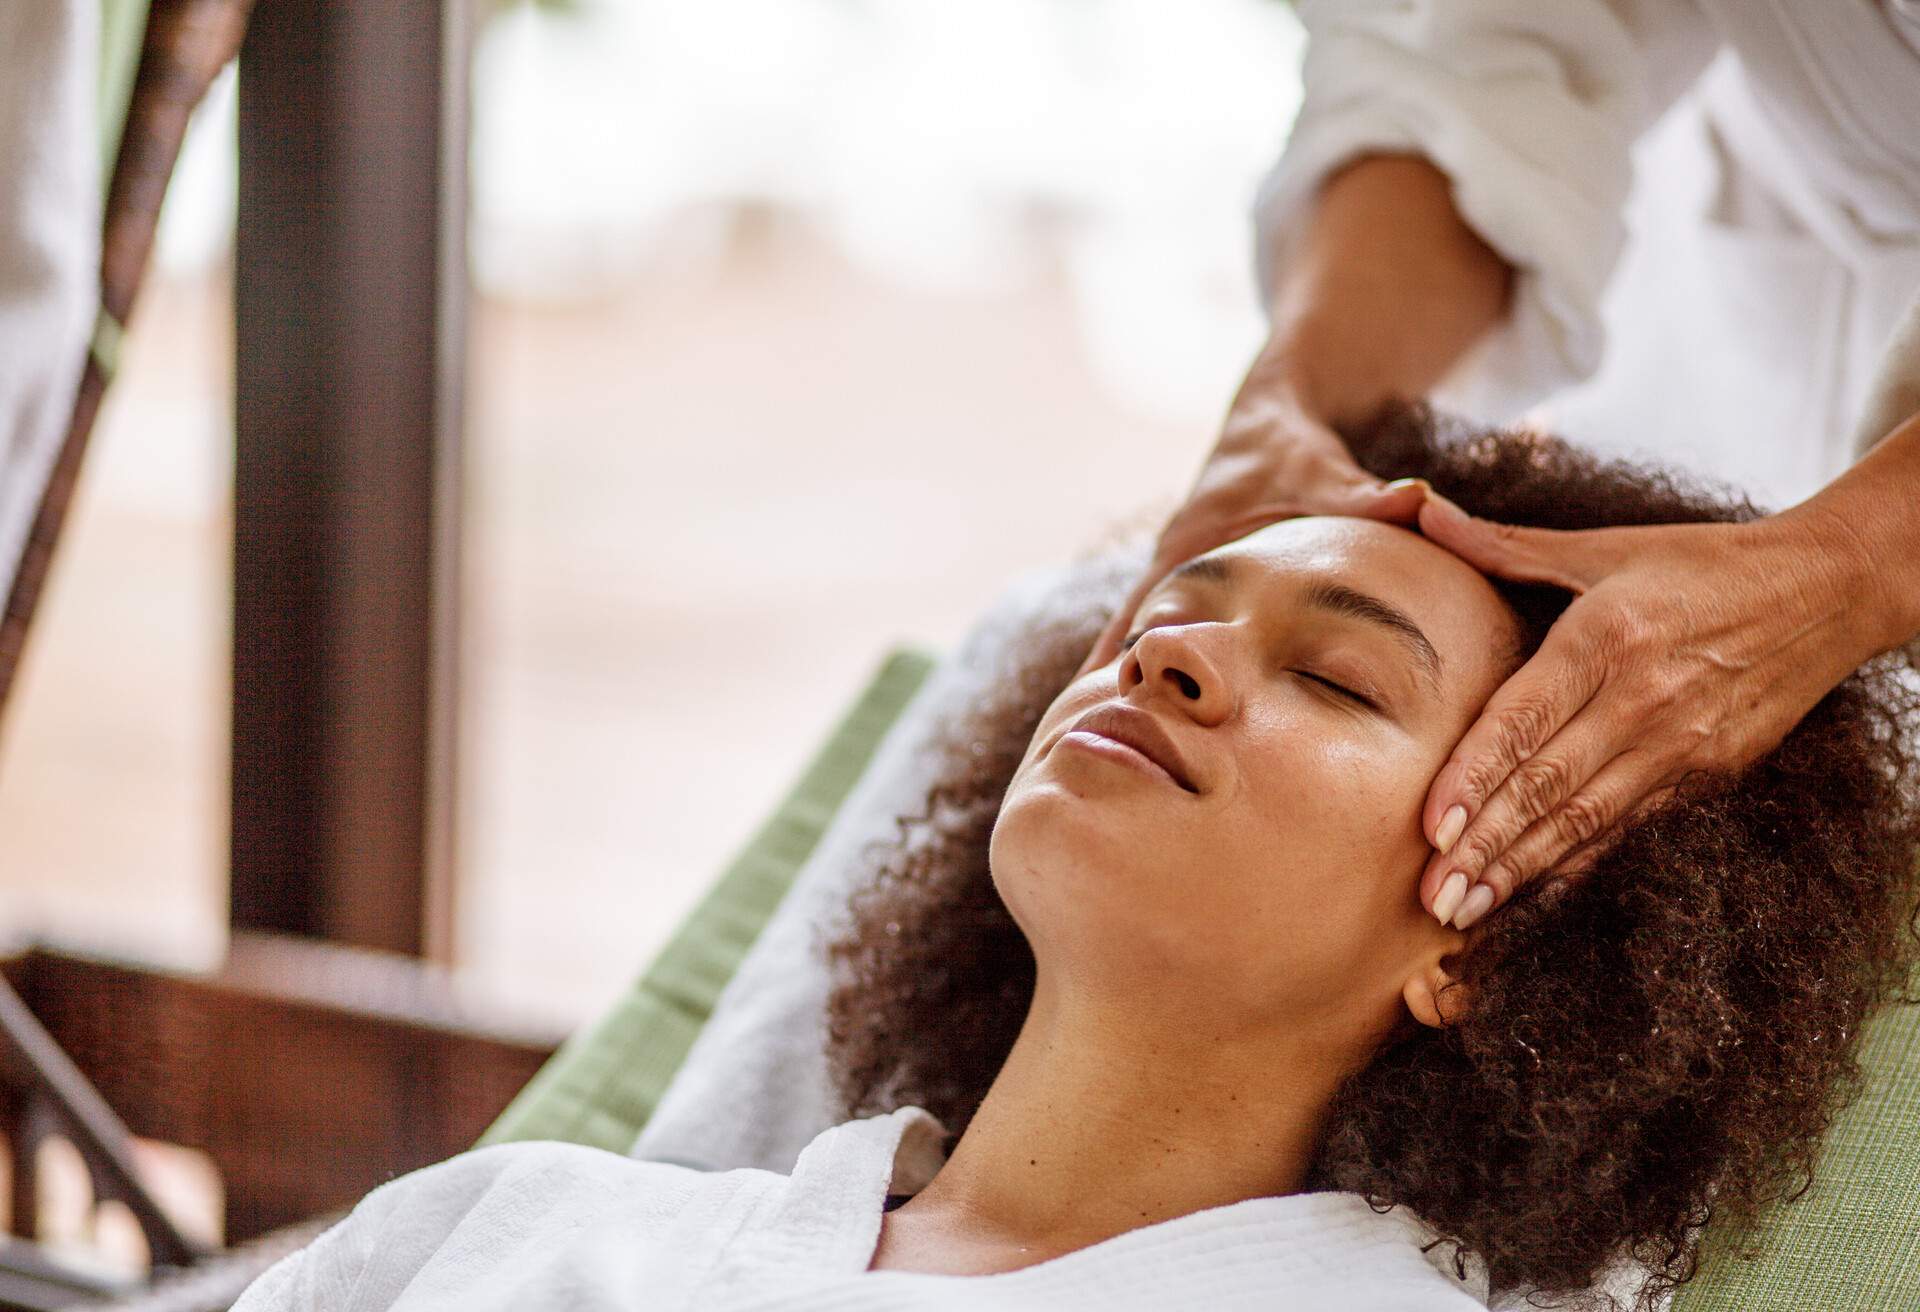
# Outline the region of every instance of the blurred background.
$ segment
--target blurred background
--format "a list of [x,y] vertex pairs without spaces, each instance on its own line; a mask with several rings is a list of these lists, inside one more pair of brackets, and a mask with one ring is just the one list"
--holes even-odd
[[[494,5],[473,26],[468,252],[472,282],[462,502],[452,964],[477,990],[563,1031],[599,1011],[633,977],[782,792],[891,642],[954,643],[1016,573],[1073,556],[1118,523],[1170,512],[1191,481],[1262,328],[1252,286],[1249,211],[1255,181],[1278,152],[1299,93],[1297,24],[1275,0],[873,0],[576,0]],[[233,502],[235,74],[229,67],[195,117],[163,209],[158,246],[95,437],[0,743],[0,919],[14,931],[198,970],[226,951]]]

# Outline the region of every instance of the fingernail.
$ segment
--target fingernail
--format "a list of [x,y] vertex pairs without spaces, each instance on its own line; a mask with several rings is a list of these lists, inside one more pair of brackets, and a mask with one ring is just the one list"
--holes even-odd
[[1425,480],[1417,477],[1407,477],[1394,480],[1384,485],[1384,490],[1393,491],[1417,485],[1424,485]]
[[1447,878],[1436,895],[1431,912],[1443,927],[1451,919],[1467,892],[1468,880],[1464,872],[1454,871]]
[[1491,907],[1495,899],[1495,892],[1489,885],[1479,884],[1473,888],[1459,908],[1454,918],[1454,926],[1463,931],[1469,928],[1483,916]]
[[1457,804],[1448,809],[1436,829],[1435,838],[1435,845],[1438,851],[1443,854],[1447,853],[1459,837],[1466,824],[1467,814],[1464,806]]

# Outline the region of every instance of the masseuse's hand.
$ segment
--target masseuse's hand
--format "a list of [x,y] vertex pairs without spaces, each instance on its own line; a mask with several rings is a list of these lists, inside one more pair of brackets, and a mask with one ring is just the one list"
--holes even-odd
[[1427,490],[1424,481],[1407,478],[1386,484],[1359,468],[1338,436],[1270,374],[1281,366],[1265,357],[1254,366],[1235,401],[1221,434],[1184,503],[1161,531],[1147,569],[1096,641],[1076,677],[1105,664],[1114,657],[1142,600],[1166,575],[1185,561],[1277,521],[1299,515],[1361,516],[1412,525]]
[[1568,857],[1562,870],[1581,869],[1616,821],[1665,797],[1690,770],[1736,770],[1770,751],[1819,699],[1884,645],[1870,631],[1869,579],[1852,533],[1835,515],[1798,510],[1744,523],[1625,527],[1563,532],[1505,525],[1470,517],[1435,493],[1418,515],[1421,532],[1487,573],[1512,580],[1550,583],[1577,594],[1534,655],[1496,691],[1436,777],[1423,810],[1422,828],[1437,850],[1420,881],[1420,899],[1440,921],[1467,928],[1536,874]]
[[1411,525],[1427,488],[1413,479],[1386,485],[1359,469],[1327,421],[1362,420],[1391,397],[1423,397],[1505,312],[1515,272],[1457,214],[1449,177],[1418,155],[1365,154],[1329,174],[1266,298],[1272,332],[1236,396],[1219,438],[1182,505],[1161,531],[1147,568],[1090,651],[1079,675],[1112,661],[1140,602],[1172,569],[1194,557],[1284,518],[1305,514],[1357,515]]

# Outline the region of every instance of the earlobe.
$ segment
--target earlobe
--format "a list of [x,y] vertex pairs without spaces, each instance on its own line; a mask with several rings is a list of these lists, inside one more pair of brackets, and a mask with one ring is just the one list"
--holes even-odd
[[1403,989],[1403,996],[1408,1010],[1421,1024],[1434,1028],[1444,1028],[1455,1023],[1467,1013],[1465,989],[1443,965],[1444,957],[1434,957],[1411,973]]

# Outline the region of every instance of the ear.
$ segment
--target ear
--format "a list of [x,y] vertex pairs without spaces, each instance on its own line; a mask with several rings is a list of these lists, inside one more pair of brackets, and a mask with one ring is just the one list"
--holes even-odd
[[1410,1014],[1422,1024],[1434,1028],[1443,1028],[1456,1022],[1467,1013],[1469,1001],[1464,987],[1445,965],[1454,958],[1451,951],[1436,951],[1433,956],[1423,961],[1409,976],[1403,988],[1403,997]]

